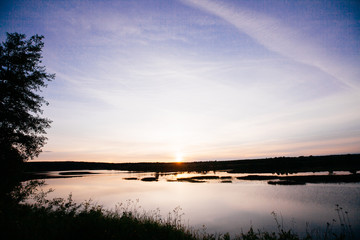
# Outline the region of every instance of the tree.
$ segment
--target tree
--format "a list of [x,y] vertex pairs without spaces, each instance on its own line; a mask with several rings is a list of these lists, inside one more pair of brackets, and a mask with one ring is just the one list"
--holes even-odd
[[12,173],[17,171],[23,162],[38,156],[47,139],[44,135],[46,133],[45,129],[50,127],[51,120],[41,117],[43,112],[42,108],[43,104],[48,105],[44,98],[37,93],[43,88],[47,86],[46,82],[54,79],[56,75],[46,73],[45,67],[41,65],[43,42],[43,36],[35,35],[26,40],[25,34],[13,33],[7,33],[7,40],[0,45],[0,155],[1,165],[6,167],[5,172]]

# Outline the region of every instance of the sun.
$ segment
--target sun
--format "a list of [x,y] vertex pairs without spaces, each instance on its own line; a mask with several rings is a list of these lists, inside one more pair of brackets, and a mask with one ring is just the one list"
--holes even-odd
[[181,153],[177,153],[176,156],[175,160],[178,164],[179,163],[183,162],[183,154]]

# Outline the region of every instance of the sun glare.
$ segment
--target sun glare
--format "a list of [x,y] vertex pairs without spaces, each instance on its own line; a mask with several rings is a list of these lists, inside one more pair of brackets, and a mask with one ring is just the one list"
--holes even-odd
[[178,163],[181,163],[183,160],[183,154],[181,153],[177,153],[176,155],[176,159],[174,160]]

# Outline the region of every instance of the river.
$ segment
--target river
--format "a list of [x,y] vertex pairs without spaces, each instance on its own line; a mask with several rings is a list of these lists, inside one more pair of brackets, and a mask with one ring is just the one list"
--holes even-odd
[[[344,215],[346,221],[344,225],[350,225],[356,237],[360,237],[360,183],[323,183],[299,185],[269,185],[267,181],[241,180],[236,178],[245,174],[230,174],[226,172],[188,173],[169,173],[165,174],[137,172],[99,170],[86,174],[66,172],[49,172],[52,176],[61,174],[68,177],[47,179],[45,189],[51,188],[55,190],[48,197],[67,197],[71,192],[73,199],[77,202],[82,202],[90,199],[108,209],[114,209],[116,205],[122,204],[122,206],[130,204],[130,208],[134,208],[141,212],[145,210],[149,214],[160,213],[164,218],[170,213],[180,218],[183,224],[195,229],[205,229],[209,233],[223,233],[228,232],[233,235],[245,232],[251,228],[269,231],[277,231],[277,225],[274,212],[280,225],[287,229],[291,229],[303,236],[308,231],[324,230],[328,222],[335,229],[340,227]],[[193,182],[176,180],[189,178],[196,176],[201,180]],[[337,204],[343,209],[337,212]],[[77,177],[70,177],[73,173]]]

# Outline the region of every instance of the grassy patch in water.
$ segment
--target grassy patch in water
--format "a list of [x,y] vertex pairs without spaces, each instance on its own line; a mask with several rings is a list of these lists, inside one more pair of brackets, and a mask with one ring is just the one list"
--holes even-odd
[[207,182],[203,180],[199,180],[191,178],[178,178],[175,180],[173,181],[185,182],[198,183],[202,183]]
[[97,173],[81,171],[73,171],[69,172],[60,172],[59,175],[86,175],[93,174],[97,174]]
[[216,180],[221,178],[219,176],[211,175],[209,176],[197,176],[185,178],[177,178],[176,181],[185,182],[189,182],[196,183],[207,182],[204,180]]
[[277,179],[281,178],[279,176],[265,175],[247,175],[249,176],[237,177],[238,180],[268,180]]
[[313,175],[295,176],[291,176],[269,175],[250,175],[241,177],[237,177],[238,180],[258,180],[262,181],[269,180],[273,180],[268,182],[269,184],[276,185],[304,185],[307,183],[345,183],[360,182],[360,174],[337,175],[333,175],[329,174],[330,175]]
[[220,179],[232,179],[232,176],[221,176]]
[[152,177],[145,177],[140,180],[142,181],[148,181],[146,182],[153,181],[158,181],[158,178]]
[[232,183],[232,181],[230,180],[222,180],[221,183]]
[[128,178],[124,178],[124,180],[138,180],[138,178],[134,177],[126,177]]

